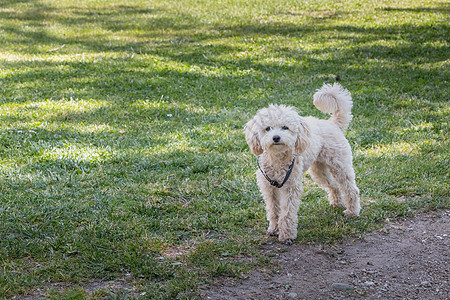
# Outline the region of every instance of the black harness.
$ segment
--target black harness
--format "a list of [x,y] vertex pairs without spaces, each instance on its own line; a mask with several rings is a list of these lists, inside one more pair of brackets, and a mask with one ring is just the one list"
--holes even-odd
[[293,158],[292,163],[291,163],[284,179],[282,183],[281,184],[274,180],[270,179],[267,175],[262,169],[259,162],[259,155],[257,158],[257,165],[261,172],[271,185],[277,187],[277,188],[281,188],[286,182],[289,178],[292,172],[294,166],[295,160],[295,155]]

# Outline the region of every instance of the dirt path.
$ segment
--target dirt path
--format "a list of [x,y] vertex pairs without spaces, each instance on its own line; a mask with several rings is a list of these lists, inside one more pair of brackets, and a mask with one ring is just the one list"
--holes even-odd
[[272,270],[263,269],[250,274],[248,278],[240,280],[226,279],[203,292],[203,299],[406,299],[450,299],[450,210],[418,216],[405,222],[386,224],[386,230],[369,234],[364,239],[348,240],[341,244],[325,247],[297,244],[286,246],[275,242],[265,245],[261,251],[273,258],[274,264]]

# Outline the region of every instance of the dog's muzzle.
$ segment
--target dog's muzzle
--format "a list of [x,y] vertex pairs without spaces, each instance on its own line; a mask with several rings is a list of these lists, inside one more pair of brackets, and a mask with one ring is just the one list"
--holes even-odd
[[272,139],[275,144],[278,144],[280,142],[281,138],[279,135],[274,135]]

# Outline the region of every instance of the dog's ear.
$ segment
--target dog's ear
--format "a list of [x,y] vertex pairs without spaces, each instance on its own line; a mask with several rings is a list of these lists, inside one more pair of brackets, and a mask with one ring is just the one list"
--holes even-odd
[[260,143],[259,136],[257,132],[258,125],[255,123],[257,123],[255,119],[254,118],[248,122],[245,126],[244,129],[246,141],[250,148],[252,153],[257,156],[263,153],[263,151],[262,147]]
[[310,129],[307,123],[300,117],[299,116],[297,131],[297,137],[295,145],[295,150],[298,154],[303,152],[309,147],[310,143]]

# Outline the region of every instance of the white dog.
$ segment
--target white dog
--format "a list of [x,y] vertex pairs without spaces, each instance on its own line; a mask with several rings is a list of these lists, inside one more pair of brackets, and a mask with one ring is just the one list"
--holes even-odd
[[264,198],[269,225],[267,233],[271,235],[278,235],[280,241],[290,245],[297,236],[298,212],[302,190],[302,176],[308,168],[312,177],[321,187],[327,191],[330,204],[336,207],[345,205],[344,215],[354,217],[359,216],[360,208],[359,191],[355,182],[355,175],[352,165],[352,155],[350,146],[343,133],[351,120],[352,99],[350,93],[336,82],[334,85],[326,84],[314,94],[314,105],[323,112],[333,114],[329,120],[321,120],[314,117],[300,117],[295,108],[282,105],[271,105],[258,111],[254,118],[245,125],[246,140],[252,151],[258,158],[259,169],[256,173],[258,186]]

